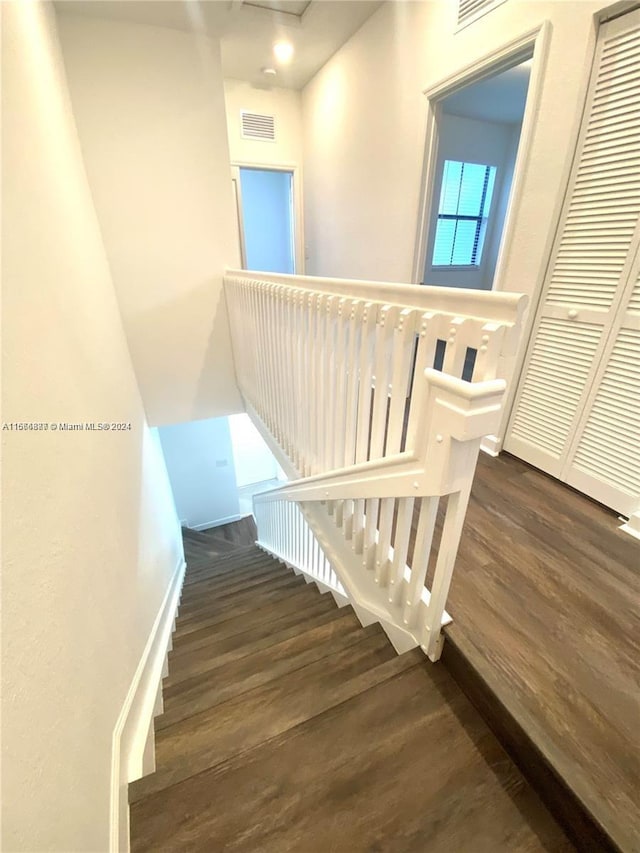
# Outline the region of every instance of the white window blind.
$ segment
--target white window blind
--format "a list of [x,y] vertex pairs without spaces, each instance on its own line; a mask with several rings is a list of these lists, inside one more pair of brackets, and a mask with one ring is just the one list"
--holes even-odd
[[496,175],[496,167],[480,164],[465,163],[458,161],[445,160],[444,165],[432,264],[436,266],[480,266]]

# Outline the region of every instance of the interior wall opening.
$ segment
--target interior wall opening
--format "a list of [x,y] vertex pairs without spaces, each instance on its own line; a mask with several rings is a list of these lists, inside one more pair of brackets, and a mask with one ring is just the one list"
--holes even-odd
[[283,169],[233,166],[232,175],[238,221],[238,231],[243,269],[292,274],[296,273],[296,244],[294,198],[294,171]]
[[428,199],[424,232],[421,236],[422,256],[420,268],[420,284],[491,290],[494,284],[506,217],[509,206],[529,87],[533,46],[527,55],[520,55],[511,66],[477,80],[462,84],[452,92],[434,99],[435,135],[424,195]]

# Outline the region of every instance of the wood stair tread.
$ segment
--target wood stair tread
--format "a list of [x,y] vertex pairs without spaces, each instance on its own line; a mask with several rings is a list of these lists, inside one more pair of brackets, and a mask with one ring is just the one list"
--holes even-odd
[[253,545],[221,557],[203,554],[210,545],[197,541],[190,550],[187,534],[185,552],[190,556],[164,688],[164,713],[155,720],[156,771],[129,786],[132,851],[224,850],[269,853],[400,853],[504,853],[552,850],[561,853],[574,849],[445,667],[429,665],[419,649],[398,656],[377,623],[363,629],[351,607],[338,609],[330,595],[324,595]]
[[239,588],[234,588],[229,591],[225,588],[220,592],[214,589],[206,592],[195,600],[187,602],[181,606],[179,613],[179,627],[176,634],[184,633],[191,625],[207,619],[225,611],[233,612],[236,608],[258,606],[260,601],[273,599],[275,594],[281,589],[302,588],[306,586],[304,579],[296,576],[291,573],[282,572],[274,575],[254,585],[243,585]]
[[[476,648],[464,631],[459,631],[453,622],[445,631],[447,637],[444,648],[443,662],[507,749],[510,755],[541,794],[546,804],[563,825],[569,826],[581,847],[584,843],[591,849],[601,851],[618,851],[605,824],[599,820],[603,804],[589,796],[590,790],[586,785],[583,768],[568,758],[561,745],[550,741],[547,732],[503,679],[496,677],[496,670],[487,659],[486,652]],[[587,795],[584,799],[579,792]]]
[[212,543],[224,545],[225,550],[229,551],[234,550],[237,546],[232,542],[225,539],[221,536],[196,530],[189,528],[182,528],[182,534],[183,538],[188,545],[211,545]]
[[263,554],[248,554],[240,558],[236,558],[232,561],[222,563],[212,560],[197,566],[187,561],[189,573],[185,580],[185,590],[189,589],[191,585],[207,580],[229,578],[239,573],[261,566],[273,565],[275,561]]
[[169,673],[164,682],[164,688],[169,689],[183,680],[208,669],[216,668],[231,660],[235,660],[271,645],[290,636],[294,636],[307,624],[311,625],[322,620],[335,618],[347,611],[353,616],[352,607],[347,607],[337,610],[332,600],[319,595],[310,599],[303,605],[293,611],[277,615],[272,621],[265,621],[247,630],[244,621],[238,621],[239,632],[220,638],[214,633],[209,642],[194,649],[183,649],[182,653],[172,650],[169,654]]
[[231,756],[302,722],[368,687],[370,674],[376,665],[396,656],[384,633],[378,631],[357,641],[348,642],[329,659],[322,659],[281,677],[265,686],[257,688],[158,732],[156,739],[156,772],[130,785],[130,798],[132,802],[202,771]]
[[205,561],[200,566],[195,566],[187,561],[189,570],[185,580],[185,588],[203,579],[230,576],[239,571],[243,571],[259,565],[270,565],[276,562],[272,558],[256,550],[240,555],[234,555],[233,559],[224,560],[212,559]]
[[131,805],[132,825],[142,827],[139,837],[134,834],[132,850],[207,850],[215,839],[216,849],[247,851],[289,851],[350,853],[360,851],[410,851],[430,853],[567,850],[572,848],[445,670],[429,666],[418,651],[393,658],[373,669],[369,685],[311,718],[141,801]]
[[[266,624],[282,616],[299,614],[301,608],[308,607],[320,598],[317,590],[313,590],[306,586],[300,586],[287,591],[279,600],[266,604],[258,612],[254,611],[240,614],[226,613],[228,618],[215,624],[215,632],[209,627],[197,632],[192,632],[179,644],[174,644],[170,657],[187,652],[190,653],[197,648],[210,645],[215,633],[215,639],[221,640]],[[335,606],[331,603],[326,606]]]
[[205,673],[180,684],[180,691],[165,691],[164,713],[156,719],[156,731],[161,730],[181,720],[268,683],[317,661],[328,658],[348,644],[359,641],[365,635],[378,633],[382,630],[376,624],[363,630],[356,617],[348,613],[341,615],[338,611],[338,617],[315,626],[310,626],[295,635],[254,653]]
[[187,621],[184,626],[178,621],[174,635],[174,648],[203,636],[203,632],[207,632],[214,626],[244,615],[251,619],[262,607],[277,606],[291,596],[309,597],[315,594],[307,585],[292,576],[293,580],[285,580],[275,588],[252,596],[248,595],[233,599],[233,602],[219,608],[212,604],[212,610],[203,612],[199,618]]
[[203,592],[210,589],[221,591],[226,587],[237,585],[266,575],[291,574],[288,570],[273,561],[260,563],[237,568],[234,572],[218,573],[210,573],[195,580],[188,586],[184,588],[181,601],[189,603],[202,597]]

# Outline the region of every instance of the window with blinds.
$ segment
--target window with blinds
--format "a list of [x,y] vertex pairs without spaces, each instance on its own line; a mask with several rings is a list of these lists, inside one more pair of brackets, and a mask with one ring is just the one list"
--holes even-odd
[[445,160],[444,164],[432,264],[439,267],[462,266],[480,266],[496,176],[496,167],[449,160]]

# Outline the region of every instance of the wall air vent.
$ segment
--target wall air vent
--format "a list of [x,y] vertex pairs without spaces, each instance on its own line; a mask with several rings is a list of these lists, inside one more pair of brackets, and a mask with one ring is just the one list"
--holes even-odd
[[242,138],[266,141],[275,141],[275,119],[273,115],[267,115],[241,111],[241,134]]
[[506,0],[458,0],[458,18],[457,23],[459,29],[474,21],[480,17],[505,1]]

